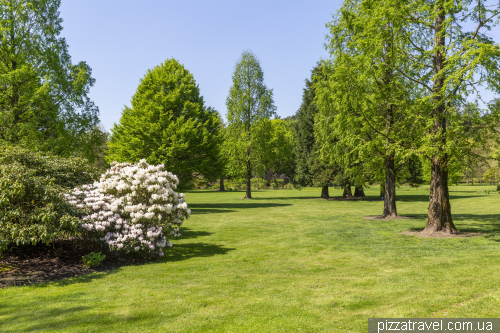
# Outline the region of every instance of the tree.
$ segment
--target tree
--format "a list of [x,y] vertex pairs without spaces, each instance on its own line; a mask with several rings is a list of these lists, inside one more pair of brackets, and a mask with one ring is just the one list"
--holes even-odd
[[200,94],[199,89],[191,73],[175,59],[168,59],[164,63],[149,70],[141,80],[136,92],[133,96],[131,101],[132,107],[125,107],[119,123],[114,125],[109,143],[108,163],[114,161],[135,163],[142,159],[146,159],[149,164],[164,164],[166,169],[177,175],[180,181],[179,186],[182,189],[190,188],[197,173],[201,173],[206,179],[213,180],[219,177],[223,166],[220,158],[220,146],[222,142],[221,127],[221,120],[218,112],[209,107],[205,107],[203,98]]
[[435,232],[457,233],[452,219],[448,188],[449,170],[454,161],[472,155],[472,150],[485,145],[491,133],[496,133],[495,127],[498,123],[498,113],[477,107],[465,113],[460,110],[472,100],[476,102],[481,98],[477,88],[483,83],[496,93],[500,93],[500,47],[486,34],[498,21],[500,10],[499,6],[479,0],[427,0],[411,1],[384,2],[383,6],[390,6],[394,15],[394,25],[402,44],[395,50],[398,57],[411,59],[409,67],[397,69],[399,73],[426,93],[415,100],[420,107],[415,110],[414,117],[424,129],[423,143],[417,151],[431,162],[430,198],[427,223],[423,233],[428,234]]
[[[347,0],[329,25],[330,31],[327,48],[332,58],[323,62],[322,66],[324,79],[316,81],[317,101],[321,111],[322,125],[317,128],[323,131],[330,130],[337,139],[335,150],[328,145],[322,148],[323,153],[332,160],[338,161],[356,174],[362,174],[359,164],[368,163],[367,167],[377,167],[382,164],[384,172],[382,181],[384,205],[382,218],[397,217],[396,194],[397,165],[408,153],[408,142],[412,137],[419,138],[418,127],[414,127],[414,119],[408,116],[408,111],[412,106],[414,95],[418,93],[407,80],[398,73],[396,68],[407,66],[405,60],[396,57],[394,50],[398,42],[392,22],[390,10],[384,7],[380,8],[373,1],[357,0]],[[363,195],[359,182],[360,177],[355,177],[358,183],[356,194]]]
[[281,175],[293,176],[295,167],[295,159],[293,154],[293,150],[295,145],[295,137],[293,129],[293,124],[282,119],[272,119],[270,120],[264,119],[258,123],[256,131],[262,134],[257,137],[259,137],[259,141],[256,148],[258,151],[257,157],[259,166],[257,168],[260,172],[263,169]]
[[250,51],[245,51],[242,54],[235,67],[232,78],[233,83],[231,87],[226,102],[227,110],[227,117],[234,146],[239,148],[240,154],[243,158],[239,160],[243,165],[243,169],[246,182],[246,199],[251,199],[251,180],[252,172],[256,164],[256,149],[253,149],[259,141],[257,137],[256,125],[263,120],[270,119],[275,113],[276,108],[273,99],[273,92],[265,86],[264,82],[263,73],[258,58]]
[[[350,61],[358,71],[353,71],[349,77],[357,86],[351,89],[361,98],[353,98],[352,94],[347,94],[341,107],[352,107],[353,112],[368,110],[357,102],[362,101],[368,105],[374,104],[369,98],[373,89],[378,92],[376,102],[384,101],[382,110],[402,111],[399,117],[395,114],[385,120],[402,121],[400,125],[392,128],[405,135],[389,135],[375,125],[368,128],[386,139],[396,153],[401,152],[403,160],[405,155],[417,153],[431,162],[430,200],[427,225],[423,233],[428,234],[439,231],[450,233],[457,232],[452,220],[448,188],[449,172],[454,163],[473,156],[473,149],[484,146],[498,122],[498,112],[478,108],[479,97],[477,85],[485,84],[497,93],[500,89],[500,73],[498,69],[500,49],[485,33],[493,24],[492,20],[500,14],[498,6],[485,4],[479,0],[429,0],[409,1],[392,0],[380,2],[369,0],[347,1],[351,6],[341,14],[349,18],[339,30],[340,36],[344,31],[371,32],[359,41],[357,51],[367,50],[368,55],[371,48],[380,52],[379,56],[366,56],[366,66],[355,66],[358,61]],[[366,74],[379,71],[381,80],[367,79]],[[366,123],[374,122],[374,115],[360,113]],[[475,97],[475,107],[463,112],[471,97]],[[475,27],[468,32],[462,28],[473,23]],[[344,47],[348,47],[352,39],[346,38]],[[358,57],[359,52],[353,52],[354,57]],[[350,70],[352,66],[342,66]],[[336,70],[343,67],[335,66]]]
[[306,86],[303,91],[302,103],[295,116],[296,118],[295,128],[296,144],[294,148],[294,153],[296,161],[296,170],[295,181],[302,186],[318,186],[322,187],[321,198],[329,198],[329,186],[338,170],[327,163],[324,163],[319,160],[317,154],[318,145],[314,131],[315,125],[315,117],[318,112],[318,108],[314,102],[316,95],[313,85],[314,78],[320,71],[317,65],[312,71],[311,76],[311,80],[305,79]]
[[60,0],[39,0],[35,1],[7,0],[0,0],[0,141],[18,144],[35,150],[49,151],[62,156],[68,156],[77,153],[94,161],[99,152],[88,147],[99,147],[103,142],[103,137],[92,130],[99,124],[99,110],[88,97],[89,89],[95,82],[91,75],[91,68],[84,62],[72,64],[65,39],[58,37],[62,29],[58,10]]

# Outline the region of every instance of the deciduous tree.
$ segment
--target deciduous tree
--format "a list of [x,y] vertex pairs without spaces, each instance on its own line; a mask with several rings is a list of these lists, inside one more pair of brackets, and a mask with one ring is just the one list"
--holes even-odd
[[[250,51],[245,51],[242,54],[235,67],[232,78],[232,84],[226,101],[227,109],[227,117],[234,148],[238,148],[239,154],[236,155],[242,165],[246,182],[246,199],[251,199],[251,182],[252,172],[258,163],[256,146],[258,142],[256,127],[259,122],[269,119],[275,114],[276,107],[274,105],[272,89],[268,89],[264,83],[264,75],[257,57]],[[232,171],[236,171],[234,167]]]
[[95,82],[91,75],[91,68],[84,62],[72,64],[65,38],[59,37],[62,28],[58,10],[60,4],[60,0],[36,0],[32,1],[10,0],[0,0],[0,140],[21,145],[35,150],[50,151],[58,155],[67,156],[77,153],[94,161],[99,151],[94,148],[101,147],[104,137],[94,130],[99,122],[98,116],[99,110],[88,97],[89,89]]
[[109,144],[108,162],[114,161],[135,163],[142,159],[146,159],[149,164],[164,164],[167,170],[177,175],[180,181],[179,185],[181,189],[191,188],[196,173],[200,173],[209,180],[214,180],[220,176],[223,166],[220,158],[220,147],[222,142],[221,127],[221,120],[218,112],[210,107],[205,107],[203,98],[193,76],[184,66],[174,59],[168,59],[164,63],[149,70],[141,80],[136,92],[132,98],[132,107],[125,107],[119,122],[112,129],[112,133]]

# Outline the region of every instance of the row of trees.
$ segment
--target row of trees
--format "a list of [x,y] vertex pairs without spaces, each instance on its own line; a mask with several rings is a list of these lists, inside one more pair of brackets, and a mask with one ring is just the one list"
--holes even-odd
[[[222,188],[224,176],[246,178],[246,198],[251,198],[251,179],[269,170],[294,175],[295,184],[303,186],[321,186],[321,197],[327,197],[330,184],[342,185],[346,197],[352,196],[351,185],[355,187],[354,195],[363,196],[363,185],[370,181],[381,183],[381,196],[384,200],[383,218],[393,218],[398,215],[396,205],[396,183],[422,184],[424,173],[430,173],[431,191],[427,232],[441,231],[455,232],[449,203],[448,182],[476,157],[473,151],[487,144],[498,123],[496,107],[484,110],[460,97],[468,91],[466,83],[456,82],[454,95],[447,96],[448,87],[429,91],[419,86],[427,78],[439,83],[433,76],[436,71],[430,64],[415,69],[411,58],[398,45],[390,24],[386,24],[380,32],[375,21],[372,26],[363,24],[364,17],[370,16],[368,11],[363,12],[363,2],[347,2],[331,26],[331,59],[319,63],[306,83],[301,107],[292,119],[279,119],[276,115],[272,91],[265,86],[259,61],[253,53],[246,50],[236,64],[227,102],[227,125],[223,123],[218,113],[212,108],[205,106],[193,77],[177,60],[171,59],[149,71],[142,80],[132,100],[132,108],[125,108],[120,122],[112,130],[108,160],[133,161],[145,157],[152,163],[165,163],[167,168],[180,176],[181,186],[188,188],[200,174],[210,181],[220,177]],[[441,103],[444,97],[448,98],[447,103]]]
[[[297,185],[322,187],[321,197],[328,197],[328,187],[331,183],[344,187],[344,196],[351,196],[351,185],[355,187],[355,195],[363,195],[363,186],[367,181],[380,183],[384,202],[383,217],[397,217],[395,188],[398,182],[421,183],[423,174],[429,174],[431,191],[426,234],[437,231],[456,232],[451,215],[448,188],[449,181],[479,160],[478,153],[495,140],[499,106],[497,102],[481,108],[479,86],[484,85],[500,93],[499,48],[487,34],[500,15],[498,6],[478,0],[346,0],[329,25],[327,47],[331,57],[318,63],[304,89],[303,103],[294,117],[285,120],[277,118],[272,91],[266,87],[260,62],[251,51],[243,52],[235,67],[227,101],[227,124],[223,123],[219,113],[205,104],[192,74],[173,58],[148,71],[141,80],[130,106],[125,108],[119,123],[114,126],[108,143],[107,161],[136,162],[144,158],[151,164],[165,163],[166,169],[179,176],[181,190],[191,187],[200,176],[208,180],[227,177],[246,178],[246,198],[251,198],[251,177],[273,173],[291,175]],[[98,109],[88,97],[89,88],[95,83],[87,63],[72,64],[64,38],[57,37],[62,29],[58,11],[60,0],[18,1],[0,0],[0,141],[62,156],[81,156],[93,161],[103,157],[106,135],[99,128]]]
[[[500,92],[500,72],[498,67],[500,48],[486,32],[497,23],[500,12],[498,5],[478,0],[391,0],[387,1],[357,0],[346,0],[329,26],[328,48],[331,58],[321,63],[321,77],[315,83],[319,111],[317,132],[322,142],[320,156],[325,160],[334,161],[360,158],[366,161],[375,156],[382,160],[385,168],[385,193],[384,216],[397,216],[395,197],[396,165],[416,155],[428,161],[431,171],[428,221],[424,233],[440,232],[457,233],[451,214],[448,186],[451,173],[461,168],[465,161],[476,158],[474,150],[483,149],[489,140],[498,138],[495,127],[499,125],[498,106],[492,104],[487,108],[480,109],[479,86],[485,85],[496,93]],[[349,152],[344,155],[342,148]]]

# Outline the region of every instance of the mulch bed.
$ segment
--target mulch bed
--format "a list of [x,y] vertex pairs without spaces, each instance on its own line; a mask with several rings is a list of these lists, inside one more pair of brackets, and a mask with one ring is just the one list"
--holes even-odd
[[[30,246],[16,247],[6,252],[0,260],[0,288],[5,288],[11,286],[29,285],[59,280],[79,276],[93,272],[102,272],[112,270],[123,266],[144,264],[148,259],[127,256],[119,252],[94,249],[83,243],[68,239],[55,241],[55,251],[52,245],[39,244],[35,246]],[[100,252],[106,256],[99,267],[92,268],[88,269],[83,265],[82,256],[89,254],[91,252]]]

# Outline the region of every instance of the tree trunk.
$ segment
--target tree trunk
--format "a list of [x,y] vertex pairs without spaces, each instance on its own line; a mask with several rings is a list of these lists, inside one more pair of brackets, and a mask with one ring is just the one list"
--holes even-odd
[[449,199],[448,180],[448,173],[447,168],[443,166],[444,162],[433,156],[431,170],[430,196],[428,212],[428,219],[427,224],[423,232],[425,234],[429,234],[440,231],[448,233],[459,233],[454,225],[451,214],[451,208]]
[[365,197],[365,192],[364,194],[363,186],[361,185],[357,185],[356,184],[355,189],[354,197]]
[[321,198],[325,198],[325,199],[329,198],[329,187],[330,186],[326,185],[322,187]]
[[385,182],[384,201],[384,205],[382,217],[384,218],[397,216],[396,199],[396,188],[395,190],[396,182],[395,165],[394,158],[394,154],[388,154],[385,158]]
[[431,234],[435,232],[456,233],[458,232],[452,220],[448,186],[448,171],[447,167],[448,157],[446,153],[446,134],[447,130],[445,114],[446,108],[443,99],[443,88],[446,77],[442,74],[445,64],[445,36],[442,32],[443,27],[446,17],[446,10],[443,5],[441,0],[436,8],[436,16],[434,32],[435,33],[434,42],[436,49],[434,56],[433,98],[435,105],[432,111],[435,121],[432,131],[432,135],[436,137],[434,144],[438,149],[438,154],[434,154],[431,159],[431,173],[430,192],[427,224],[422,234]]
[[350,183],[346,183],[344,187],[343,198],[351,198],[352,196],[351,184]]
[[225,191],[224,184],[224,177],[225,176],[221,175],[220,180],[220,186],[219,191]]
[[383,200],[384,199],[385,191],[385,185],[386,184],[382,183],[380,185],[380,192],[379,199]]
[[246,183],[246,194],[244,198],[245,199],[252,199],[251,194],[251,167],[249,159],[247,162]]

